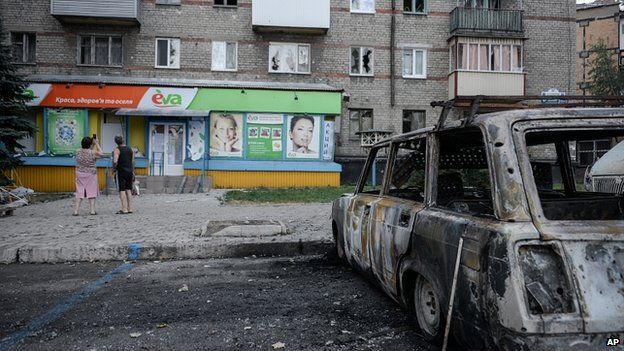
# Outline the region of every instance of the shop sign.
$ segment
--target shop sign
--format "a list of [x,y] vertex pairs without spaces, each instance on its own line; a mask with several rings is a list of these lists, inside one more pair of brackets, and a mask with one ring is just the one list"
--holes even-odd
[[283,116],[274,114],[247,114],[247,122],[245,134],[247,138],[246,158],[250,159],[282,159],[283,153]]
[[30,97],[32,99],[26,105],[33,106],[38,106],[48,94],[52,88],[52,84],[31,84],[24,90],[24,94]]
[[70,154],[75,154],[75,151],[81,147],[81,142],[85,135],[87,116],[87,110],[83,109],[47,109],[46,115],[47,115],[48,152],[53,155]]
[[152,109],[185,110],[190,104],[194,98],[197,92],[198,88],[174,88],[150,87],[143,96],[138,106],[139,109]]
[[242,136],[243,116],[242,114],[220,113],[211,113],[210,118],[210,156],[215,157],[242,157],[243,152],[242,147]]
[[288,116],[287,121],[288,134],[286,158],[297,159],[318,159],[320,155],[319,153],[320,141],[320,125],[322,120],[320,116],[300,115],[295,116]]
[[334,154],[334,121],[324,121],[323,136],[322,159],[325,160],[329,160],[329,161],[333,160]]
[[[80,108],[135,108],[140,100],[148,89],[147,87],[129,86],[111,86],[60,84],[51,84],[51,88],[38,105],[49,107]],[[34,83],[27,90],[35,85]]]

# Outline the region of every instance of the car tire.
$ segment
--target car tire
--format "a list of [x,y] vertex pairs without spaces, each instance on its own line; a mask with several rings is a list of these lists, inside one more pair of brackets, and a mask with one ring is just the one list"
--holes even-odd
[[414,292],[413,297],[415,314],[423,337],[429,341],[440,341],[442,336],[445,323],[444,312],[442,309],[441,296],[435,284],[434,284],[421,275],[416,278],[414,286]]

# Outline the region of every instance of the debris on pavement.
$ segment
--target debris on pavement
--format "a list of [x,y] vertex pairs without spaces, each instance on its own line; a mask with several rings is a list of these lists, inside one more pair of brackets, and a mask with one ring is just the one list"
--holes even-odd
[[281,349],[285,347],[285,344],[282,342],[278,342],[273,344],[272,345],[273,349]]
[[143,334],[139,332],[132,332],[131,334],[130,332],[130,337],[133,338],[137,338],[141,336]]
[[188,292],[189,290],[189,289],[187,284],[183,284],[181,288],[178,289],[178,292]]

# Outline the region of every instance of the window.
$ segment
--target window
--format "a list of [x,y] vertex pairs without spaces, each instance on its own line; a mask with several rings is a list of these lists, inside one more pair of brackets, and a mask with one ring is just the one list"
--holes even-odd
[[79,64],[82,65],[109,66],[122,66],[122,38],[113,36],[79,36]]
[[457,43],[457,48],[455,49],[454,44],[451,50],[451,68],[453,71],[456,61],[457,70],[485,71],[516,72],[522,72],[522,45],[478,43]]
[[214,71],[237,71],[237,42],[229,42],[213,41],[212,46],[212,56],[211,69]]
[[155,61],[156,59],[155,68],[165,68],[178,69],[180,66],[180,39],[170,38],[156,38],[156,54]]
[[404,0],[403,11],[406,13],[425,13],[426,9],[426,5],[425,0]]
[[446,208],[456,212],[465,213],[477,216],[493,217],[494,213],[491,194],[492,190],[490,177],[485,149],[485,144],[482,132],[475,128],[439,134],[439,150],[437,175],[434,175],[437,188],[435,202],[437,206]]
[[360,181],[356,190],[357,193],[363,193],[376,195],[380,194],[384,183],[384,175],[390,152],[390,146],[384,146],[377,148],[372,148],[368,156],[367,162],[362,172]]
[[14,63],[36,63],[36,33],[11,33],[12,55],[12,59]]
[[236,7],[237,5],[237,0],[214,0],[214,6],[223,6]]
[[270,43],[269,48],[269,56],[268,69],[270,73],[299,73],[303,74],[310,73],[310,44]]
[[579,165],[584,166],[589,166],[591,165],[602,156],[611,149],[611,139],[604,139],[602,140],[593,140],[577,141],[577,158]]
[[357,132],[371,130],[373,127],[373,109],[349,109],[349,140],[358,140],[359,136],[356,134]]
[[403,50],[403,78],[426,78],[426,50],[422,49],[417,49],[407,48]]
[[371,76],[374,74],[373,69],[373,49],[368,47],[351,47],[351,51],[350,72],[351,75],[362,75]]
[[395,197],[408,199],[419,202],[424,202],[425,180],[426,150],[426,140],[424,137],[415,140],[411,140],[399,143],[391,172],[388,195]]
[[350,5],[351,12],[358,13],[374,13],[375,11],[375,1],[373,0],[350,0],[351,7]]
[[402,128],[402,132],[404,133],[415,130],[425,127],[425,111],[413,110],[403,110]]

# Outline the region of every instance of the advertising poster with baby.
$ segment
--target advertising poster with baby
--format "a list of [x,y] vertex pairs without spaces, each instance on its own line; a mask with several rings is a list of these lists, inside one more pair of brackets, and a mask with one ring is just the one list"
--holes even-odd
[[295,116],[288,116],[287,123],[288,132],[287,143],[287,158],[312,159],[319,159],[320,135],[320,127],[321,119],[319,116],[301,115],[297,115]]
[[87,110],[83,109],[47,109],[48,150],[50,154],[58,155],[69,154],[75,154],[76,150],[80,148],[82,139],[86,136],[85,132],[87,116]]
[[224,113],[211,113],[210,120],[210,157],[242,157],[242,134],[243,118],[242,114]]
[[283,132],[283,116],[278,114],[247,114],[247,125],[246,130],[247,144],[246,157],[249,159],[281,159],[283,154],[282,138]]

